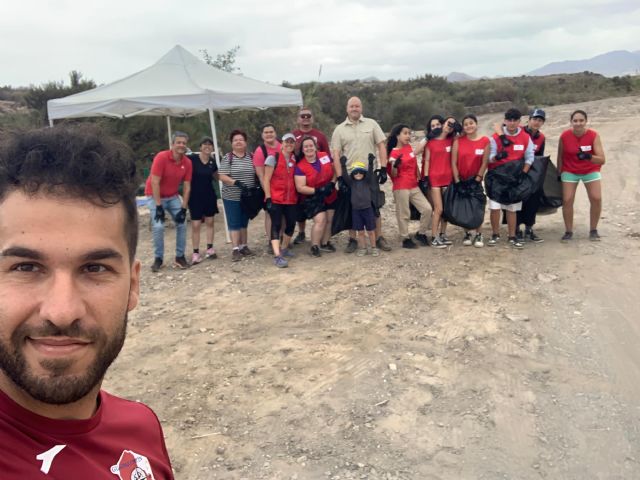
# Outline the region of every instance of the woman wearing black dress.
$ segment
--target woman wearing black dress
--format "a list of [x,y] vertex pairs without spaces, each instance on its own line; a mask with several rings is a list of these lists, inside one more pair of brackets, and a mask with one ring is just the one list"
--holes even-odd
[[217,258],[214,246],[214,215],[218,213],[217,198],[213,185],[213,180],[218,181],[218,169],[213,152],[214,148],[213,141],[210,137],[204,137],[200,143],[200,152],[189,156],[192,162],[193,170],[191,188],[191,195],[189,199],[189,206],[192,228],[192,242],[193,246],[192,265],[202,262],[203,258],[199,250],[201,226],[203,219],[206,227],[207,248],[205,254],[205,258]]

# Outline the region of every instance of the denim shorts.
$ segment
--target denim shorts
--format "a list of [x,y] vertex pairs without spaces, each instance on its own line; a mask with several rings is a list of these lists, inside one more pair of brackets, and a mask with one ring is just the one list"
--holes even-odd
[[232,200],[223,199],[223,204],[224,206],[227,224],[229,231],[236,231],[247,228],[249,220],[248,217],[241,208],[241,202]]

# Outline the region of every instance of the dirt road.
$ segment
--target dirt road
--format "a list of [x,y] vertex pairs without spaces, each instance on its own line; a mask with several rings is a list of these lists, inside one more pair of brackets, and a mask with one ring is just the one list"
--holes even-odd
[[[345,236],[337,237],[339,252],[314,260],[300,247],[289,269],[277,270],[266,253],[262,217],[251,224],[250,243],[261,255],[232,265],[218,220],[216,243],[222,257],[183,272],[167,269],[155,276],[148,271],[152,257],[149,231],[143,227],[140,257],[144,263],[142,304],[131,317],[127,345],[105,383],[107,390],[151,404],[162,421],[178,479],[581,479],[640,479],[640,306],[638,296],[640,277],[640,97],[632,97],[548,108],[545,130],[553,160],[559,132],[568,126],[569,112],[583,107],[603,139],[608,162],[603,169],[604,209],[600,244],[587,241],[588,209],[584,188],[580,187],[576,208],[576,240],[567,246],[558,241],[564,230],[560,213],[539,218],[537,233],[547,241],[515,252],[506,246],[480,249],[461,246],[461,230],[450,228],[455,245],[445,251],[426,248],[410,251],[399,248],[392,200],[383,210],[384,229],[395,250],[376,259],[343,254]],[[483,131],[500,117],[480,118]]]

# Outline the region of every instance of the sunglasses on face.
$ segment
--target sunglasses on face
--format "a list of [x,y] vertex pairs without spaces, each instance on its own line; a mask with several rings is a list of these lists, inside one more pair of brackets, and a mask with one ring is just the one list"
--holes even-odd
[[307,119],[309,119],[313,116],[310,114],[299,114],[300,118]]

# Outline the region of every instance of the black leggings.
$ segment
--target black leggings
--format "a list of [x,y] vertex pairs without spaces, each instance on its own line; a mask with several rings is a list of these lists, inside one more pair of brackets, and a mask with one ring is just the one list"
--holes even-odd
[[271,240],[278,240],[280,237],[280,233],[282,226],[282,219],[285,218],[285,229],[284,231],[285,235],[291,237],[294,231],[298,214],[298,205],[293,205],[277,204],[273,203],[270,214],[272,223],[271,230]]

